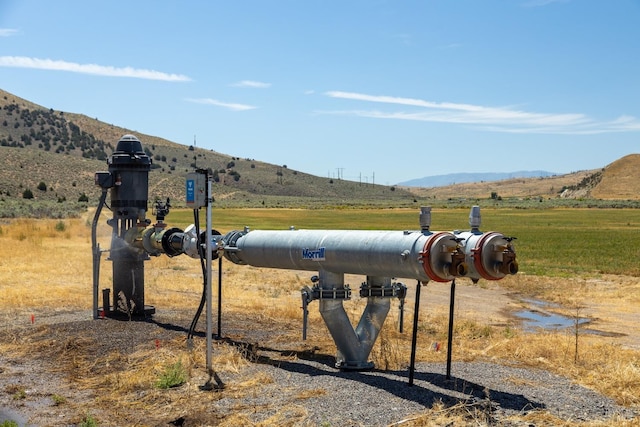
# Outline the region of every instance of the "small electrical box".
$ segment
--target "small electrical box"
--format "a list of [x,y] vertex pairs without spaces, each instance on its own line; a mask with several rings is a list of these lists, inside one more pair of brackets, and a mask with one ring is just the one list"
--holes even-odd
[[110,188],[114,186],[114,176],[109,172],[96,172],[94,176],[95,184],[99,186],[104,189],[106,189]]
[[187,207],[194,209],[206,206],[206,196],[207,192],[206,185],[206,174],[195,172],[187,173],[186,180],[186,203]]

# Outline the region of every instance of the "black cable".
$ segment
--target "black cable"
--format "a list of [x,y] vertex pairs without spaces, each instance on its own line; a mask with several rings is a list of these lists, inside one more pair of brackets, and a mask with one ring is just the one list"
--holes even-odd
[[[205,262],[205,254],[202,245],[198,241],[198,253],[199,251],[201,265],[203,277],[203,290],[201,298],[200,303],[192,321],[189,330],[187,337],[188,342],[192,339],[195,328],[198,322],[206,301],[207,276],[207,272]],[[194,208],[194,222],[196,229],[196,235],[198,239],[200,238],[199,217],[199,210]]]

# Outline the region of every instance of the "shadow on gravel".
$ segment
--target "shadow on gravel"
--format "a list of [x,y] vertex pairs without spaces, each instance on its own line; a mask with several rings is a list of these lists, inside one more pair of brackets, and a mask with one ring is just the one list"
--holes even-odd
[[[461,394],[465,396],[464,400],[472,399],[477,400],[487,399],[504,409],[524,412],[528,411],[545,409],[546,405],[538,402],[534,402],[530,400],[523,395],[510,393],[494,390],[467,380],[463,378],[453,377],[447,380],[446,375],[435,373],[428,373],[414,372],[414,379],[420,380],[442,389]],[[408,378],[408,373],[403,371],[397,371],[393,374]],[[456,403],[461,400],[459,398],[453,402]]]
[[[317,353],[313,350],[297,351],[274,349],[225,338],[225,342],[239,349],[245,358],[256,363],[271,365],[289,372],[313,377],[322,376],[329,376],[359,383],[383,390],[405,400],[414,402],[428,408],[439,402],[452,406],[461,403],[482,402],[508,410],[520,412],[545,409],[547,405],[532,401],[521,395],[494,390],[461,378],[453,377],[448,380],[444,374],[414,372],[414,386],[408,386],[408,371],[340,371],[333,366],[335,358],[329,355]],[[294,356],[301,361],[291,361],[269,357],[264,353],[271,353],[286,357]],[[423,384],[415,384],[416,380]]]
[[[270,365],[289,372],[313,377],[320,376],[329,376],[359,383],[385,391],[405,400],[412,401],[430,409],[438,401],[452,406],[460,403],[483,402],[508,410],[522,412],[545,409],[547,405],[529,400],[523,395],[498,391],[462,378],[454,377],[448,380],[444,374],[424,372],[414,372],[414,386],[408,386],[408,371],[341,371],[335,368],[335,356],[317,352],[315,348],[300,351],[275,349],[226,337],[217,338],[217,342],[223,342],[236,348],[244,358],[254,363]],[[189,332],[186,327],[152,320],[151,322],[166,330],[181,332]],[[203,337],[207,335],[202,332],[195,332],[194,336]],[[281,358],[296,357],[293,361]]]

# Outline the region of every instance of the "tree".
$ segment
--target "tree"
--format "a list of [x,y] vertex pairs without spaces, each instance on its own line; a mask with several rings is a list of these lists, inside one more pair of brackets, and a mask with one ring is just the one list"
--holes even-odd
[[37,189],[44,192],[48,191],[47,190],[47,184],[42,181],[38,184]]
[[87,195],[83,192],[80,196],[79,195],[78,202],[88,202],[89,200]]
[[24,199],[33,199],[34,197],[33,192],[29,189],[25,189],[22,195]]

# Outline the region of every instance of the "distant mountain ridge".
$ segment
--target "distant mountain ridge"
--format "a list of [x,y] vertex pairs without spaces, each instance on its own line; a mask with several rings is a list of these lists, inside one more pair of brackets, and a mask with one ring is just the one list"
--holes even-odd
[[538,170],[533,171],[520,171],[500,173],[495,172],[481,173],[456,173],[450,174],[429,176],[415,179],[399,183],[398,186],[413,187],[437,187],[457,184],[477,182],[497,181],[516,178],[534,178],[556,176],[556,173]]

